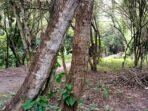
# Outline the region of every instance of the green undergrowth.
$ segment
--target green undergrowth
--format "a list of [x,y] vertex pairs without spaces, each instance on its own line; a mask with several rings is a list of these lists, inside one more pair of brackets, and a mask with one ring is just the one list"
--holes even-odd
[[13,95],[10,93],[0,93],[0,109],[2,109],[5,105],[12,97]]
[[[122,65],[124,61],[124,59],[122,58],[108,58],[110,59],[106,58],[101,58],[97,67],[98,71],[118,71],[122,70]],[[133,59],[131,59],[130,57],[125,60],[124,69],[131,68],[134,66],[134,62]],[[65,55],[65,61],[66,63],[70,63],[72,59],[72,54],[67,55],[66,53]],[[60,56],[58,56],[58,63],[62,64],[62,60]],[[145,61],[144,66],[145,67],[147,67],[148,65]]]
[[[72,54],[67,54],[69,55],[65,54],[64,55],[65,59],[65,63],[70,63],[72,59]],[[62,64],[62,61],[61,56],[58,56],[58,63]]]
[[[118,71],[122,69],[122,64],[124,60],[122,59],[112,59],[114,58],[110,59],[103,59],[105,58],[101,59],[98,66],[97,65],[98,71]],[[133,67],[133,61],[130,59],[126,59],[125,63],[125,67],[123,68],[128,68]]]

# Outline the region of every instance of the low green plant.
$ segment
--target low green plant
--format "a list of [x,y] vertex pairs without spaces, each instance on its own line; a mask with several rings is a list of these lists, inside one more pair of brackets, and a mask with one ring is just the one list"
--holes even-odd
[[56,82],[60,83],[61,82],[63,77],[64,77],[64,72],[61,73],[57,74],[56,73],[55,78]]
[[55,96],[56,92],[57,91],[52,90],[50,92],[49,90],[47,97],[50,98],[54,96]]
[[41,96],[39,97],[34,101],[33,101],[30,99],[26,100],[26,101],[23,105],[23,109],[26,111],[45,111],[49,110],[54,111],[61,111],[61,110],[58,106],[54,105],[52,105],[48,104],[48,98],[45,96]]
[[24,104],[23,105],[23,109],[26,111],[33,111],[31,110],[36,111],[46,111],[46,107],[48,106],[48,98],[45,96],[41,96],[39,97],[34,101],[30,99],[26,100]]
[[63,94],[63,99],[68,106],[74,106],[72,105],[76,104],[77,101],[76,100],[73,96],[72,89],[73,91],[73,86],[71,84],[67,84],[64,90],[63,91],[62,96]]
[[[49,109],[53,111],[61,111],[61,109],[57,106],[52,105],[48,104],[48,100],[56,93],[52,91],[51,90],[49,94],[48,92],[48,96],[40,96],[35,100],[27,99],[23,105],[24,106],[22,106],[25,111],[47,111],[45,110]],[[67,84],[63,91],[62,96],[65,102],[68,106],[72,106],[77,102],[75,98],[73,96],[72,89],[73,91],[73,86],[71,84]],[[60,80],[62,79],[58,79],[58,83]],[[61,78],[60,76],[59,78]]]
[[55,65],[55,68],[61,67],[60,63],[57,61]]

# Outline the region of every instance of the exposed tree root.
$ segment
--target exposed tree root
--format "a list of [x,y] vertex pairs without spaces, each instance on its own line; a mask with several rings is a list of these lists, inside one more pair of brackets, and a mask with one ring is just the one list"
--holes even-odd
[[124,70],[119,74],[115,80],[112,81],[116,84],[125,85],[129,85],[133,87],[138,86],[144,88],[148,87],[148,71],[136,69],[132,68],[133,69]]

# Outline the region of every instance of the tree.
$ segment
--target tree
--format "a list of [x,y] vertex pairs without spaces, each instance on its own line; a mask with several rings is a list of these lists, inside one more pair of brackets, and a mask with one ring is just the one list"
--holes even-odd
[[[3,37],[4,36],[6,44],[6,47],[1,46],[2,49],[4,49],[3,53],[5,54],[4,57],[1,53],[0,57],[1,55],[0,59],[3,61],[0,63],[4,64],[5,61],[5,64],[6,68],[9,67],[14,66],[15,63],[17,67],[21,65],[24,65],[29,62],[30,64],[30,61],[34,52],[35,52],[40,42],[41,41],[37,38],[40,38],[39,33],[44,30],[45,30],[50,19],[50,15],[52,15],[50,11],[52,8],[55,0],[45,1],[37,0],[33,1],[23,0],[0,0],[0,14],[1,12],[0,21],[0,31],[1,29],[4,33]],[[29,54],[25,53],[28,52],[29,52]],[[1,64],[0,66],[3,67]]]
[[54,62],[54,59],[58,50],[59,49],[61,44],[64,39],[64,36],[67,29],[74,14],[75,10],[78,5],[80,0],[57,0],[55,6],[56,7],[53,15],[44,34],[42,34],[42,40],[41,45],[38,49],[35,57],[29,69],[29,71],[27,77],[26,77],[24,82],[19,90],[15,96],[6,107],[3,111],[22,111],[22,105],[27,98],[34,99],[42,92],[44,84],[46,83],[47,78],[51,77],[50,72]]
[[[79,100],[82,93],[82,91],[85,79],[85,74],[87,73],[88,69],[88,54],[90,39],[90,32],[91,22],[92,14],[93,4],[93,0],[81,0],[80,5],[77,11],[76,16],[76,20],[74,36],[73,43],[73,50],[72,61],[70,71],[68,77],[67,79],[66,77],[67,84],[72,84],[73,88],[73,97],[74,95],[73,101],[75,103],[72,105],[68,105],[65,100],[70,98],[64,98],[64,102],[62,106],[62,111],[76,111]],[[76,101],[74,101],[75,100],[76,98]]]
[[[148,8],[148,4],[147,0],[133,0],[127,1],[129,0],[123,0],[121,6],[120,4],[117,8],[119,12],[122,16],[120,17],[124,18],[124,24],[129,28],[131,35],[131,40],[128,42],[126,41],[127,48],[130,48],[134,55],[134,66],[136,67],[140,66],[140,68],[142,68],[144,59],[145,41],[145,40],[142,35],[142,32],[146,27],[148,23],[148,19],[147,17],[148,13],[147,6]],[[125,39],[124,34],[120,26],[119,28],[115,26],[116,29],[118,29],[118,32],[119,30]],[[129,46],[131,43],[131,49]]]

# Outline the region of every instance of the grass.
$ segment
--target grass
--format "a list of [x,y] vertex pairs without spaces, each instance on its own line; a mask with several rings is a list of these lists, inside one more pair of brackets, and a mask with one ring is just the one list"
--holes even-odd
[[[97,67],[98,71],[120,71],[122,68],[122,64],[124,60],[123,58],[118,58],[120,59],[114,58],[102,58],[99,63]],[[124,69],[133,67],[134,65],[134,64],[133,60],[129,57],[130,58],[127,58],[125,62]],[[72,54],[66,55],[68,54],[63,55],[65,56],[65,61],[66,63],[70,63],[72,59]],[[62,64],[62,60],[60,56],[58,56],[58,61],[61,65]],[[144,64],[144,67],[147,66],[146,61]]]
[[[113,59],[115,58],[109,59],[103,59],[105,58],[101,59],[98,66],[97,65],[98,71],[118,71],[122,69],[122,64],[124,60],[122,58],[120,59]],[[125,62],[125,68],[133,67],[133,63],[134,64],[132,59],[128,58]]]
[[[72,59],[72,54],[67,54],[69,55],[65,54],[64,56],[65,58],[65,63],[70,63]],[[58,63],[61,64],[62,64],[62,61],[61,56],[58,56]]]

